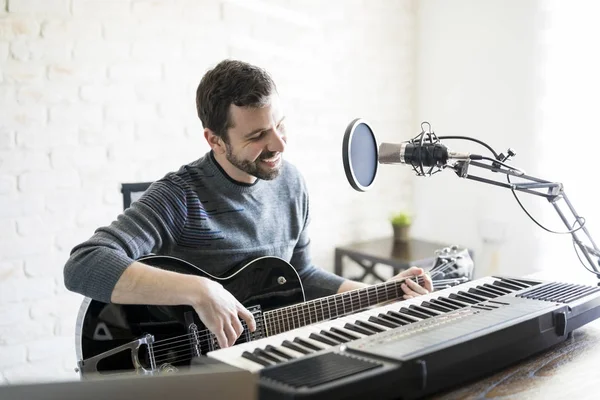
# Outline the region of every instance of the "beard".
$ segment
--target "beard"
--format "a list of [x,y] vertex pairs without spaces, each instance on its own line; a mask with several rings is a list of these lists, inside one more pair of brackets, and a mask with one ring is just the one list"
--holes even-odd
[[273,158],[277,153],[275,152],[264,152],[260,154],[258,158],[254,161],[242,160],[234,155],[230,146],[226,146],[226,159],[233,165],[239,169],[259,179],[266,180],[273,180],[279,175],[283,164],[282,160],[280,161],[278,166],[274,168],[268,168],[261,164],[261,160]]

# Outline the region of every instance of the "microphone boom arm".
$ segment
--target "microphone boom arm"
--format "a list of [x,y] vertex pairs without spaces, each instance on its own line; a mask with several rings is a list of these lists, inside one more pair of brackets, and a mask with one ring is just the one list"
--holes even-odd
[[[574,242],[579,248],[593,270],[597,278],[600,279],[600,250],[592,238],[586,226],[582,222],[583,218],[578,214],[569,200],[564,190],[563,183],[553,182],[527,175],[518,170],[504,167],[496,163],[489,165],[478,161],[468,160],[463,161],[458,161],[452,165],[447,165],[446,168],[450,168],[454,170],[459,177],[506,188],[512,190],[546,198],[551,203],[572,236]],[[506,183],[470,174],[469,175],[468,169],[470,165],[527,180],[530,182]],[[569,210],[575,218],[575,223],[571,225],[558,203],[561,199],[564,200]],[[586,245],[579,237],[579,231],[583,231],[591,246]],[[596,261],[592,260],[592,256],[596,258]],[[541,191],[546,188],[546,192]]]

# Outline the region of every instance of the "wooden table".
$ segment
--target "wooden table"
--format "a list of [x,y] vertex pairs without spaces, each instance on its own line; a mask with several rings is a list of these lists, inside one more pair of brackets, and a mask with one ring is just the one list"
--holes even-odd
[[591,399],[600,399],[600,320],[597,319],[575,331],[572,337],[566,341],[545,352],[529,358],[513,366],[503,370],[491,376],[428,398],[438,400],[473,399],[522,399],[527,400],[566,399],[570,400]]
[[[422,267],[431,266],[436,258],[435,251],[450,246],[447,244],[418,239],[411,239],[407,242],[396,242],[392,237],[388,237],[336,247],[335,252],[334,272],[338,275],[364,282],[368,275],[372,275],[377,281],[384,281],[389,277],[382,277],[375,270],[376,264],[382,264],[391,267],[391,276],[414,265]],[[354,277],[345,276],[343,269],[343,258],[349,258],[363,269],[362,276]]]

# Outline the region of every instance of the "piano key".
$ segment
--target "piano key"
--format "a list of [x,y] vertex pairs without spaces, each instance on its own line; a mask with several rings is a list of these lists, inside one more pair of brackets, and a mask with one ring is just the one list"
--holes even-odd
[[306,338],[294,337],[293,342],[307,348],[312,350],[317,351],[324,349],[324,347],[318,345],[312,341],[306,339]]
[[346,323],[344,326],[344,328],[350,330],[354,332],[361,333],[365,335],[372,335],[376,333],[372,331],[353,324],[351,323]]
[[368,320],[370,322],[372,322],[392,329],[397,327],[402,326],[402,324],[390,321],[382,318],[378,316],[370,316]]
[[339,327],[334,327],[330,328],[330,331],[337,334],[342,335],[346,337],[351,340],[356,340],[362,337],[357,334],[358,333],[352,333],[346,330]]
[[339,344],[341,343],[330,338],[324,336],[318,333],[313,332],[309,335],[309,339],[310,338],[328,345],[330,346],[334,346]]
[[432,302],[428,302],[426,301],[422,303],[422,306],[425,307],[442,312],[443,313],[447,313],[453,311],[454,309],[449,307],[438,304],[433,304]]
[[273,365],[273,364],[247,351],[244,351],[241,356],[246,359],[254,362],[263,366],[269,366]]
[[427,319],[431,317],[431,316],[425,313],[420,312],[415,310],[412,310],[406,307],[402,307],[399,311],[400,312],[411,316],[416,317],[420,319]]
[[331,338],[338,341],[340,343],[345,343],[350,341],[350,339],[338,334],[332,332],[327,330],[322,330],[319,332],[323,335]]
[[267,351],[276,355],[282,358],[289,360],[296,358],[298,358],[293,355],[292,355],[277,348],[270,344],[266,346],[265,351]]
[[290,340],[284,340],[281,345],[284,347],[291,349],[295,351],[303,354],[306,355],[310,354],[314,352],[313,350],[309,350],[294,343],[289,341]]
[[379,313],[378,316],[379,317],[386,320],[396,323],[402,326],[408,324],[408,322],[392,316],[388,314]]
[[463,296],[471,298],[479,302],[483,302],[489,299],[483,296],[470,293],[463,291],[458,291],[458,294]]
[[478,295],[483,296],[490,298],[494,298],[499,296],[498,295],[489,291],[484,288],[480,287],[475,287],[477,288],[472,288],[468,289],[468,292],[471,293]]
[[278,358],[259,348],[256,348],[253,352],[254,355],[261,358],[266,359],[266,360],[275,364],[280,363],[278,362],[283,361],[279,358]]
[[505,288],[504,288],[497,286],[492,285],[488,283],[484,283],[483,285],[480,285],[484,288],[490,291],[495,292],[499,294],[499,296],[511,293],[511,291]]
[[439,297],[441,298],[430,300],[433,302],[439,301],[447,304],[457,306],[455,307],[462,308],[467,307],[471,305],[470,303],[464,302],[456,299],[452,299],[449,297]]
[[354,324],[373,331],[376,333],[384,332],[387,329],[362,320],[356,320]]
[[460,295],[457,293],[453,293],[449,295],[450,300],[451,299],[455,299],[464,302],[462,303],[475,304],[479,302],[476,300],[471,299],[471,298]]
[[410,308],[420,312],[427,314],[431,316],[436,316],[441,314],[440,312],[428,309],[418,305],[413,304],[408,306]]
[[524,288],[521,287],[521,286],[510,283],[503,280],[499,281],[495,281],[491,284],[498,286],[511,290],[511,292],[518,291]]
[[422,319],[411,316],[392,310],[387,310],[387,314],[399,319],[406,321],[408,324],[420,321]]
[[532,285],[521,280],[508,278],[501,278],[502,281],[519,287],[522,289],[528,288]]

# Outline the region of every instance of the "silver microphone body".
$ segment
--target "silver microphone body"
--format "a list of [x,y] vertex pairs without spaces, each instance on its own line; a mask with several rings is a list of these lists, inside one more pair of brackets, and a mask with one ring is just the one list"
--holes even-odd
[[445,146],[439,143],[432,143],[416,144],[407,141],[399,144],[383,143],[379,146],[379,152],[378,161],[382,164],[406,164],[414,166],[435,167],[444,167],[449,161],[470,160],[470,153],[459,153],[451,151]]

